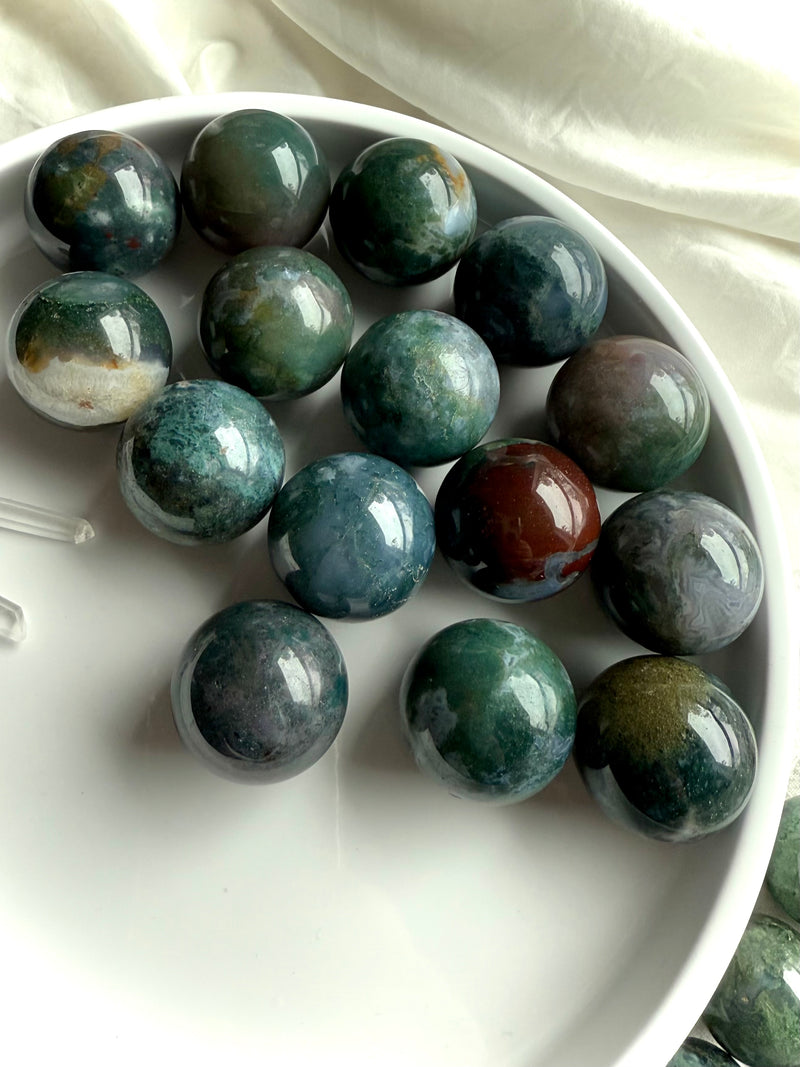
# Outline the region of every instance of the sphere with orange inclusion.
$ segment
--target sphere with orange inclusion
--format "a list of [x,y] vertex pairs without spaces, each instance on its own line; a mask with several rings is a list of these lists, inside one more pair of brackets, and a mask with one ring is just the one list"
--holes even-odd
[[600,515],[593,487],[579,466],[553,446],[533,440],[515,438],[494,441],[478,446],[462,457],[446,475],[438,494],[435,509],[437,544],[452,568],[465,583],[484,595],[504,601],[533,601],[553,596],[570,586],[588,566],[600,533]]

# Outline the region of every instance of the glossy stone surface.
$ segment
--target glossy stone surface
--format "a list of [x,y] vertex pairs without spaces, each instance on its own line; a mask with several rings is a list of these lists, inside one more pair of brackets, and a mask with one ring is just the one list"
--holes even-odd
[[201,625],[185,645],[171,683],[172,708],[177,730],[187,749],[207,767],[221,776],[248,783],[275,783],[295,776],[315,764],[333,743],[342,725],[348,701],[348,678],[342,654],[330,633],[318,620],[294,606],[276,601],[245,601],[221,610]]
[[231,254],[260,245],[303,246],[316,234],[326,214],[330,190],[330,177],[327,162],[320,147],[304,127],[287,116],[261,109],[243,109],[215,118],[200,131],[190,147],[182,166],[181,189],[186,216],[196,231],[214,247]]
[[419,139],[396,137],[369,146],[339,174],[331,193],[330,222],[339,251],[354,267],[371,280],[388,285],[410,285],[429,281],[445,273],[458,259],[473,238],[477,223],[477,205],[471,182],[459,162],[446,151]]
[[347,356],[340,385],[345,413],[355,433],[369,449],[400,464],[428,466],[449,462],[476,445],[487,431],[498,409],[500,383],[496,364],[483,340],[460,320],[436,310],[410,310],[391,315],[376,322],[360,337]]
[[600,530],[600,516],[592,486],[574,462],[549,444],[514,437],[479,445],[460,459],[445,476],[437,496],[435,510],[437,539],[440,549],[457,575],[469,586],[486,595],[508,601],[539,600],[559,593],[573,583],[588,567]]
[[75,272],[47,281],[32,291],[21,303],[11,321],[6,348],[6,361],[9,377],[22,399],[40,414],[61,425],[84,428],[122,422],[165,385],[172,363],[172,343],[167,323],[154,301],[132,281],[99,272]]
[[763,565],[756,541],[745,523],[725,505],[699,492],[663,490],[646,492],[625,502],[605,522],[590,570],[600,601],[608,614],[628,636],[650,650],[670,655],[702,654],[723,648],[743,633],[756,614],[764,589]]
[[228,383],[211,380],[174,382],[140,408],[124,427],[116,454],[120,491],[131,512],[151,532],[171,542],[185,544],[228,542],[249,530],[265,516],[282,482],[284,470],[284,444],[270,415],[255,398]]
[[794,921],[800,922],[800,795],[788,799],[785,803],[766,876],[767,887],[775,900]]
[[748,717],[721,681],[689,661],[671,657],[641,656],[617,662],[597,677],[579,699],[574,757],[587,788],[604,812],[618,823],[647,837],[676,842],[697,839],[727,826],[741,813],[751,794],[757,765],[757,743]]
[[476,239],[463,256],[457,268],[454,283],[455,313],[481,335],[499,362],[535,366],[549,364],[571,355],[590,340],[603,319],[607,302],[607,283],[604,265],[592,245],[574,229],[554,219],[541,216],[519,216],[502,221]]
[[721,1048],[701,1039],[690,1037],[684,1043],[666,1067],[737,1067],[735,1061],[725,1052]]
[[499,803],[520,802],[540,791],[562,769],[571,749],[575,733],[576,701],[569,676],[560,660],[545,643],[523,628],[504,621],[481,618],[459,622],[439,632],[425,644],[408,668],[401,687],[401,722],[418,767],[455,796]]
[[431,506],[413,478],[400,467],[383,458],[359,453],[342,453],[322,458],[304,467],[288,481],[275,500],[268,526],[269,553],[276,572],[292,596],[307,610],[326,617],[366,619],[384,615],[402,606],[421,586],[428,573],[436,543]]
[[757,913],[751,919],[729,966],[703,1015],[703,1020],[714,1037],[730,1054],[750,1067],[800,1067],[800,935],[785,922]]
[[177,185],[169,167],[158,154],[128,134],[93,130],[67,136],[56,142],[39,157],[30,174],[24,201],[26,219],[33,239],[44,255],[62,271],[96,270],[120,276],[135,277],[150,271],[164,259],[176,242],[182,217]]
[[354,321],[353,303],[343,283],[331,268],[319,258],[301,249],[261,247],[242,252],[218,271],[205,288],[199,321],[200,340],[211,367],[224,379],[263,399],[277,400],[304,396],[325,384],[340,367],[351,344]]
[[554,443],[574,459],[596,485],[635,492],[659,488],[689,468],[699,456],[708,436],[711,403],[699,374],[684,356],[669,346],[649,338],[622,336],[593,341],[568,359],[555,376],[546,401],[548,429]]

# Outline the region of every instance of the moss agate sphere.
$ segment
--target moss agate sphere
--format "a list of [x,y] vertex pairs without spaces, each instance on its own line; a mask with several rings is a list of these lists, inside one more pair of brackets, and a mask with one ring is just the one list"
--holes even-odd
[[181,191],[186,215],[195,230],[213,246],[231,255],[259,245],[303,246],[316,234],[326,214],[330,190],[330,177],[327,162],[320,146],[305,128],[287,116],[261,109],[243,109],[215,118],[198,133],[184,160],[181,175]]
[[33,239],[44,255],[62,271],[96,270],[120,276],[135,277],[150,271],[164,259],[176,243],[182,216],[177,184],[168,166],[158,154],[130,135],[109,131],[91,130],[63,137],[40,155],[31,172],[24,196],[25,214]]
[[772,897],[795,922],[800,922],[800,794],[787,800],[784,805],[775,842],[766,875],[766,882]]
[[749,719],[721,681],[691,662],[671,657],[643,656],[620,661],[596,678],[579,700],[574,757],[586,786],[603,811],[619,824],[649,837],[677,843],[703,837],[730,824],[743,811],[753,788],[757,762],[756,740]]
[[334,742],[346,714],[348,682],[344,660],[336,642],[321,622],[294,606],[276,601],[245,601],[222,610],[206,621],[187,642],[172,679],[172,709],[178,733],[187,749],[210,770],[226,778],[249,783],[274,783],[296,776],[316,763]]
[[413,138],[395,137],[372,144],[338,175],[331,194],[330,221],[336,244],[343,256],[361,273],[374,282],[397,286],[418,284],[437,278],[451,268],[472,241],[477,223],[477,204],[471,183],[461,164],[447,152],[430,143]]
[[735,1058],[750,1067],[800,1067],[800,936],[789,924],[758,912],[751,918],[729,966],[702,1016],[704,1022],[715,1039]]
[[701,1039],[690,1037],[683,1043],[678,1051],[668,1063],[666,1067],[737,1067],[735,1061],[719,1047]]
[[575,696],[565,668],[549,647],[522,627],[493,619],[474,619],[453,624],[428,641],[408,667],[401,689],[401,716],[404,732],[419,768],[455,796],[499,803],[519,802],[542,790],[563,767],[573,744],[576,716]]
[[596,250],[580,233],[556,219],[542,216],[520,216],[504,220],[478,237],[461,258],[454,279],[455,314],[479,333],[499,362],[531,366],[546,365],[568,357],[591,339],[603,319],[609,291],[604,266]]
[[12,319],[7,339],[6,360],[9,378],[22,399],[35,411],[58,424],[75,428],[95,427],[124,421],[165,385],[170,371],[173,349],[167,322],[154,301],[132,281],[99,272],[87,271],[66,274],[41,284],[23,300]]
[[287,482],[275,500],[268,526],[269,553],[276,573],[296,601],[307,610],[329,618],[370,619],[398,609],[419,590],[428,573],[435,547],[433,514],[429,502],[413,478],[404,469],[381,457],[358,453],[342,453],[322,458],[304,467]]
[[662,486],[688,469],[700,455],[709,433],[710,403],[703,381],[690,362],[673,348],[655,340],[640,337],[622,336],[593,341],[568,359],[555,376],[546,399],[548,429],[553,442],[575,460],[595,484],[620,490],[639,492]]
[[602,606],[627,636],[652,651],[670,655],[699,655],[723,648],[740,636],[753,620],[765,589],[760,549],[747,525],[726,506],[703,493],[662,489],[640,494],[625,502],[605,520],[590,571]]
[[285,456],[283,442],[271,416],[255,398],[228,383],[211,380],[174,382],[140,408],[124,427],[116,453],[120,492],[133,515],[152,533],[177,544],[224,543],[244,534],[265,516],[283,480]]
[[301,397],[321,387],[337,372],[347,353],[352,337],[354,318],[352,301],[342,281],[326,263],[302,249],[260,247],[243,252],[219,269],[205,288],[199,320],[200,340],[210,365],[224,379],[267,401]]
[[477,444],[492,424],[499,402],[499,378],[496,363],[480,337],[460,320],[436,310],[410,310],[388,316],[373,324],[354,345],[345,361],[340,385],[345,413],[356,435],[372,451],[403,465],[431,466],[451,461]]

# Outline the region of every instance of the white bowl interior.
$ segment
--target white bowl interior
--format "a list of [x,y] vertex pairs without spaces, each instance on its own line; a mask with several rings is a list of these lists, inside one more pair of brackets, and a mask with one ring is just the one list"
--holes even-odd
[[[421,642],[456,618],[491,615],[527,625],[562,657],[578,691],[610,662],[642,652],[602,616],[585,578],[550,602],[506,608],[463,589],[438,557],[421,594],[395,614],[371,623],[329,624],[348,661],[352,696],[345,724],[333,749],[309,772],[277,787],[244,787],[214,777],[181,749],[171,719],[167,686],[186,637],[212,612],[238,599],[287,595],[269,569],[264,524],[227,547],[185,549],[152,538],[127,512],[117,490],[114,457],[118,427],[83,434],[50,425],[25,408],[4,376],[0,380],[0,494],[86,515],[96,527],[96,540],[74,547],[0,531],[0,593],[25,606],[30,637],[18,647],[0,646],[6,728],[0,761],[0,945],[13,985],[6,991],[8,1018],[35,1037],[39,1054],[79,1047],[89,1063],[109,1054],[123,1064],[174,1053],[195,1063],[264,1061],[290,1067],[311,1062],[459,1067],[626,1067],[664,1064],[698,1017],[728,961],[758,892],[788,773],[788,698],[793,660],[784,590],[788,570],[768,478],[739,406],[716,361],[671,299],[618,242],[578,207],[533,175],[475,143],[409,118],[342,102],[264,93],[133,104],[25,137],[0,154],[0,308],[4,325],[28,290],[56,272],[32,245],[21,211],[25,177],[37,154],[69,129],[104,128],[130,131],[164,154],[177,172],[190,139],[210,117],[248,105],[291,113],[321,140],[335,174],[361,147],[392,133],[428,137],[453,152],[470,171],[485,225],[515,214],[552,213],[585,233],[605,258],[611,295],[604,332],[644,333],[675,345],[697,364],[708,386],[715,412],[708,447],[681,483],[729,503],[753,527],[767,562],[767,592],[757,620],[733,646],[700,661],[727,681],[754,722],[761,746],[761,772],[749,810],[734,826],[702,842],[677,847],[643,840],[607,822],[593,805],[571,763],[537,798],[513,807],[493,808],[454,799],[418,774],[399,734],[396,703],[400,675]],[[176,349],[174,376],[209,376],[194,329],[202,288],[223,259],[185,226],[174,256],[138,283],[156,298],[170,322]],[[299,401],[268,405],[287,441],[288,475],[317,454],[359,447],[340,411],[337,380]],[[359,310],[358,333],[381,314],[411,306],[450,308],[451,277],[406,291],[384,290],[358,277],[339,257],[325,230],[308,246],[340,272]],[[501,413],[487,436],[542,435],[544,396],[555,369],[504,368]],[[415,473],[432,501],[445,468]],[[624,495],[598,493],[604,516]]]

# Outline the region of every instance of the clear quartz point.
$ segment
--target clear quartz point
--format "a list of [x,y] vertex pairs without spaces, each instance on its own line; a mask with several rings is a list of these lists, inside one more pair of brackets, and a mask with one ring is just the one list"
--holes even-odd
[[0,595],[0,637],[15,642],[21,642],[26,637],[26,623],[22,607]]
[[91,525],[86,519],[61,513],[57,511],[5,498],[0,497],[0,527],[15,531],[62,541],[81,543],[94,537],[94,531]]

